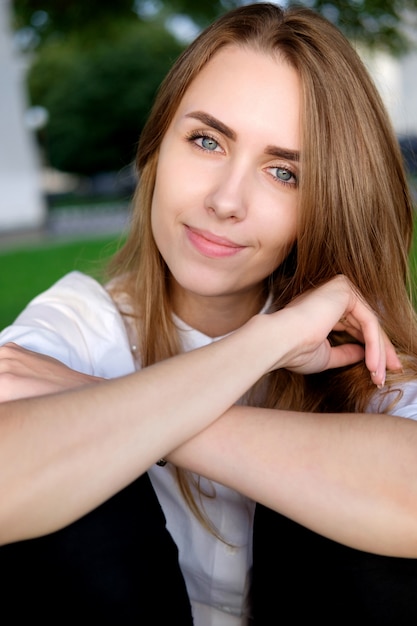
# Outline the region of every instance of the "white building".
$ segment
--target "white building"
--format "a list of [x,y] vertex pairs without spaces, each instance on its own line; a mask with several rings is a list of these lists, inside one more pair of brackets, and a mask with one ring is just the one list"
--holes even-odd
[[46,208],[42,197],[39,160],[34,138],[24,122],[24,118],[27,106],[24,85],[24,69],[13,47],[10,26],[10,0],[0,0],[0,232],[28,228],[36,228],[42,225],[46,215]]
[[412,27],[412,21],[416,22],[415,12],[405,25],[406,32],[413,45],[413,49],[407,54],[399,58],[395,58],[385,53],[380,52],[376,53],[362,52],[361,54],[379,90],[391,117],[395,129],[398,135],[406,135],[417,136],[417,37],[416,26]]

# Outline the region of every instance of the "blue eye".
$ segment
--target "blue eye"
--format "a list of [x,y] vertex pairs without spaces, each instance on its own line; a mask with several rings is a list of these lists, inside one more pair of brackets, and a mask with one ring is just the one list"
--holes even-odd
[[289,182],[293,176],[292,172],[286,169],[277,167],[279,168],[276,168],[276,177],[280,180],[284,181],[285,182]]
[[222,146],[217,139],[203,131],[193,131],[186,135],[186,140],[191,143],[195,145],[202,150],[208,152],[223,152]]
[[201,138],[201,144],[203,148],[207,150],[212,151],[216,150],[218,147],[218,143],[212,138],[207,136]]
[[285,186],[289,186],[294,188],[298,187],[298,178],[296,174],[290,169],[286,167],[279,167],[276,166],[272,167],[268,167],[267,169],[270,174],[276,181]]

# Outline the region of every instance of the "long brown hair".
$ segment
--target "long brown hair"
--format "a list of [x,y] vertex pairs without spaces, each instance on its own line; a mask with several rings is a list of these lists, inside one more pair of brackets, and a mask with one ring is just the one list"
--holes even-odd
[[[193,79],[218,51],[228,45],[244,46],[269,54],[280,53],[300,74],[302,89],[302,118],[300,204],[297,242],[285,261],[267,280],[277,308],[283,307],[297,295],[340,273],[345,274],[379,316],[383,327],[400,353],[409,359],[406,364],[415,375],[417,351],[415,314],[408,293],[408,254],[411,242],[413,211],[398,143],[379,95],[360,58],[340,31],[319,15],[306,8],[291,8],[284,10],[273,4],[261,3],[241,7],[226,13],[207,29],[186,49],[173,66],[161,86],[147,123],[141,134],[137,155],[139,179],[130,233],[124,246],[112,261],[111,274],[118,279],[119,289],[129,295],[136,318],[142,364],[146,366],[180,351],[169,298],[169,271],[157,249],[151,231],[150,216],[159,147],[183,96]],[[306,377],[280,370],[268,376],[266,405],[299,410],[346,411],[363,410],[373,390],[362,363],[342,370]],[[190,503],[189,492],[181,472],[180,482]]]

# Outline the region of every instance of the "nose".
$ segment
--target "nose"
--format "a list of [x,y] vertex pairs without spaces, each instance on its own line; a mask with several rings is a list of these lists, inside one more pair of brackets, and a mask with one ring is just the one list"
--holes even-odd
[[205,200],[205,204],[206,210],[214,214],[220,219],[231,219],[237,221],[244,219],[248,211],[249,199],[249,181],[250,175],[241,164],[230,162],[222,167],[216,174]]

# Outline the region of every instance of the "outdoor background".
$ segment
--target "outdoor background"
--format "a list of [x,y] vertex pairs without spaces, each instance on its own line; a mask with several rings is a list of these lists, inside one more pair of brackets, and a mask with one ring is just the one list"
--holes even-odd
[[[100,277],[106,261],[122,242],[129,223],[131,197],[136,182],[133,162],[137,141],[159,83],[184,46],[207,24],[224,11],[243,3],[238,0],[87,0],[0,0],[0,246],[0,328],[10,323],[29,300],[69,270],[78,269]],[[413,190],[417,179],[417,0],[336,0],[330,3],[322,0],[305,0],[304,4],[316,9],[340,27],[355,45],[367,64],[387,105],[400,141]],[[410,267],[417,266],[414,249]]]

